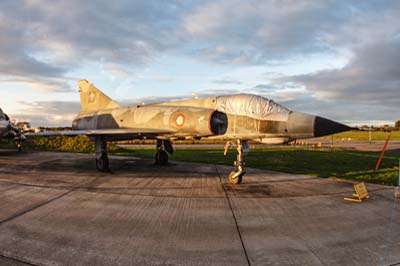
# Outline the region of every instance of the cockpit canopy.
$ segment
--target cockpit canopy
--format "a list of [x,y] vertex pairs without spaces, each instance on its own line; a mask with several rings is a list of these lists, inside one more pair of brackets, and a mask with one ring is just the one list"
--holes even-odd
[[244,116],[248,116],[253,118],[262,120],[279,121],[287,121],[289,116],[290,110],[276,103],[272,100],[265,98],[261,96],[250,94],[239,94],[235,95],[225,96],[220,96],[216,98],[216,109],[221,112],[229,114]]

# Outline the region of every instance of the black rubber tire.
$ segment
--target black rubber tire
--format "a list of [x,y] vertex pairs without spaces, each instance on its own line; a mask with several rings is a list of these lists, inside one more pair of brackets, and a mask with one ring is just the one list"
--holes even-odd
[[230,172],[229,176],[229,180],[231,184],[235,185],[243,183],[242,182],[242,180],[243,174],[240,175],[235,177],[235,175],[237,172],[238,171],[233,171],[231,172]]
[[98,159],[96,159],[96,167],[98,171],[105,172],[109,172],[109,163],[108,156],[104,154]]
[[155,163],[158,165],[167,165],[168,163],[168,153],[166,151],[162,150],[161,150],[157,152],[155,158]]

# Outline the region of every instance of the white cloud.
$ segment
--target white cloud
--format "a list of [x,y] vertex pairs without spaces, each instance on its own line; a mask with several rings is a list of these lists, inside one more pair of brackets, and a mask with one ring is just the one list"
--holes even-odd
[[[0,77],[6,78],[15,77],[15,82],[28,79],[31,83],[36,82],[35,88],[40,87],[44,90],[57,91],[65,91],[66,81],[70,72],[75,71],[83,64],[102,61],[107,65],[110,74],[120,78],[128,76],[128,72],[123,68],[129,68],[130,64],[136,65],[147,64],[157,52],[164,50],[176,41],[173,32],[178,18],[177,13],[181,12],[182,7],[177,3],[171,2],[160,4],[154,2],[130,1],[121,1],[117,4],[109,1],[79,1],[75,0],[58,2],[50,1],[31,1],[17,2],[10,0],[5,0],[1,2],[0,17]],[[54,80],[58,80],[60,88],[57,87]]]
[[[186,57],[201,63],[201,68],[217,65],[226,66],[228,74],[233,73],[238,75],[220,75],[211,71],[199,83],[210,84],[211,88],[234,85],[240,90],[252,89],[256,92],[282,100],[295,107],[314,104],[318,112],[322,102],[336,102],[336,109],[323,109],[339,115],[350,105],[365,112],[353,112],[354,119],[381,119],[385,113],[391,118],[398,115],[399,95],[399,68],[400,4],[396,1],[297,1],[293,0],[241,1],[237,0],[223,1],[134,1],[124,0],[117,3],[104,0],[96,1],[82,1],[74,0],[61,2],[28,0],[22,1],[2,0],[0,12],[0,82],[6,81],[25,85],[42,92],[68,92],[71,79],[77,84],[75,76],[86,77],[87,71],[83,66],[99,65],[99,71],[91,75],[115,81],[116,95],[124,95],[124,90],[132,90],[133,85],[141,86],[144,79],[140,78],[139,68],[148,68],[159,58]],[[332,57],[342,58],[340,62],[347,62],[345,66],[327,62],[325,57],[317,67],[326,67],[317,73],[308,73],[318,68],[301,63],[327,54]],[[178,82],[174,75],[179,69],[161,71],[157,69],[150,79],[160,82]],[[249,68],[255,66],[274,73],[250,82],[248,72],[243,72],[243,65]],[[292,68],[303,69],[304,75],[288,77]],[[292,83],[302,89],[291,88]],[[48,111],[57,112],[59,106]],[[368,111],[365,106],[376,106]],[[278,72],[276,65],[281,65]]]

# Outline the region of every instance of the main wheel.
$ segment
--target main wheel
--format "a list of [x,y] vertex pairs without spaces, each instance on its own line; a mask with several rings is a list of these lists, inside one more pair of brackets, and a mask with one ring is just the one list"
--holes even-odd
[[239,175],[238,176],[237,171],[233,171],[231,172],[230,172],[229,176],[229,180],[231,184],[240,184],[242,182],[242,178],[244,174],[243,173]]
[[158,150],[155,157],[156,163],[156,164],[160,165],[164,165],[168,164],[168,156],[167,152],[163,150],[159,150],[159,152]]
[[98,171],[104,172],[108,172],[109,170],[109,162],[108,158],[106,154],[102,154],[100,158],[98,159],[96,159],[96,167]]

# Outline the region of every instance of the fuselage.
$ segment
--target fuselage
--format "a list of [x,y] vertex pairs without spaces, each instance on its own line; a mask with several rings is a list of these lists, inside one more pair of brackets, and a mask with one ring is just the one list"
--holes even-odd
[[8,130],[7,125],[8,127],[8,122],[4,120],[0,120],[0,139],[2,139],[5,134],[6,136],[6,134]]
[[5,136],[6,136],[9,130],[9,123],[10,125],[8,118],[3,112],[0,108],[0,139],[1,139]]
[[11,123],[9,118],[0,108],[0,139],[4,138],[13,139],[20,138],[24,138],[17,128]]
[[156,128],[171,131],[165,138],[208,137],[224,139],[232,139],[255,140],[265,143],[284,143],[295,139],[310,138],[348,130],[348,126],[320,117],[292,111],[278,104],[273,101],[257,95],[244,94],[221,96],[210,98],[152,104],[79,113],[73,123],[73,128],[79,130],[134,128]]

